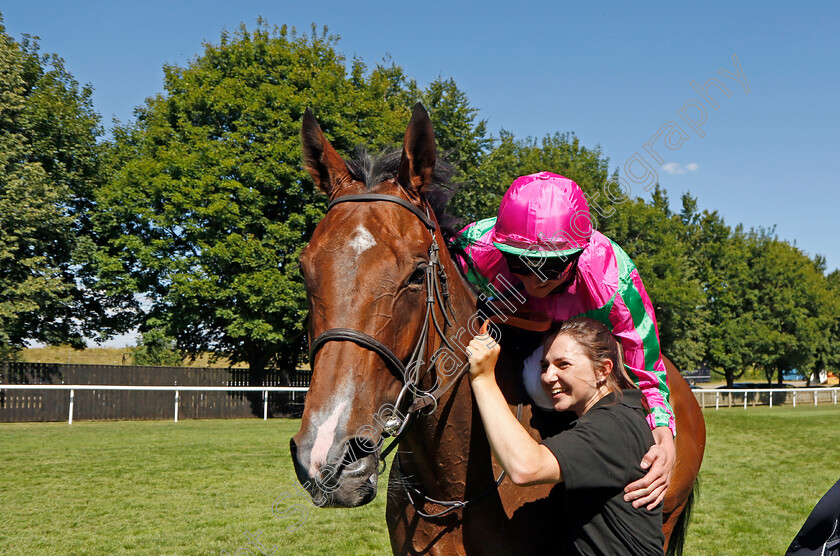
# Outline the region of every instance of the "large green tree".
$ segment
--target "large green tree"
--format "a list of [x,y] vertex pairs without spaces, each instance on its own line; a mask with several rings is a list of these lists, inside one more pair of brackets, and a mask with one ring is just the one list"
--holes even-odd
[[775,378],[781,385],[783,372],[797,368],[808,378],[817,367],[825,333],[830,330],[836,315],[836,302],[831,293],[824,274],[824,264],[821,259],[813,260],[796,247],[777,238],[763,229],[750,234],[749,239],[752,252],[751,266],[752,278],[751,288],[759,302],[756,307],[755,336],[752,343],[754,365],[765,372],[769,383]]
[[205,44],[203,53],[185,67],[165,66],[165,90],[137,110],[137,122],[116,129],[113,147],[114,178],[99,194],[98,228],[111,237],[111,257],[101,260],[102,278],[115,288],[134,289],[141,297],[144,319],[159,323],[185,353],[195,356],[204,351],[249,364],[258,381],[268,364],[293,369],[304,348],[305,292],[297,266],[300,250],[324,213],[326,202],[301,167],[300,122],[305,109],[311,106],[330,142],[345,156],[359,143],[375,149],[397,144],[408,120],[412,86],[399,67],[379,65],[370,70],[358,59],[348,65],[336,46],[339,39],[313,27],[311,34],[298,34],[294,29],[270,27],[261,21],[253,32],[242,26],[233,35],[224,33],[218,44]]
[[704,332],[705,361],[711,369],[723,375],[729,387],[749,369],[763,370],[769,383],[774,379],[781,383],[783,372],[796,368],[808,375],[814,370],[819,370],[831,356],[831,331],[836,321],[837,301],[824,274],[824,264],[820,258],[812,260],[796,247],[774,236],[772,230],[762,229],[746,232],[739,226],[732,230],[715,211],[698,213],[696,200],[686,195],[683,199],[682,219],[687,228],[691,254],[690,258],[705,294],[706,328]]
[[100,150],[96,140],[102,133],[98,116],[92,108],[90,87],[81,87],[65,69],[59,56],[40,54],[37,41],[25,35],[18,43],[7,34],[0,18],[0,358],[10,358],[31,340],[53,344],[66,343],[82,348],[85,335],[97,337],[99,331],[105,335],[119,327],[119,320],[107,312],[111,303],[95,286],[88,264],[95,250],[88,216],[94,191],[101,181]]
[[758,333],[756,327],[757,317],[756,312],[760,299],[752,287],[750,264],[752,255],[745,235],[740,228],[732,230],[715,211],[698,211],[696,199],[687,194],[682,197],[683,205],[680,217],[687,231],[687,242],[690,249],[690,265],[694,270],[704,295],[703,305],[705,326],[702,337],[704,362],[711,370],[724,376],[728,386],[732,386],[735,380],[742,377],[753,361],[753,341]]
[[829,316],[829,323],[821,332],[821,340],[817,356],[818,358],[817,370],[825,369],[836,374],[840,372],[840,270],[835,270],[826,276],[826,282],[830,303],[824,310]]

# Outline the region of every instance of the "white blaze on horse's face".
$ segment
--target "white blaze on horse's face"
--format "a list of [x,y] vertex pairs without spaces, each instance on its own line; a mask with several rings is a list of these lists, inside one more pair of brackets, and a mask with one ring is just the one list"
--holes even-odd
[[376,245],[376,242],[373,236],[361,223],[354,231],[349,242],[349,246],[353,249],[357,256],[359,255],[368,249]]
[[310,476],[314,477],[318,476],[318,471],[327,461],[328,453],[334,442],[336,429],[344,409],[347,404],[346,400],[338,404],[326,420],[321,425],[317,427],[317,434],[310,455],[310,463],[309,470]]
[[311,421],[314,426],[309,435],[310,440],[314,435],[311,446],[308,471],[311,477],[318,477],[320,468],[328,462],[329,453],[336,441],[336,436],[342,437],[346,435],[346,422],[350,412],[350,404],[356,391],[348,381],[343,384],[337,386],[333,396],[323,408],[312,416]]

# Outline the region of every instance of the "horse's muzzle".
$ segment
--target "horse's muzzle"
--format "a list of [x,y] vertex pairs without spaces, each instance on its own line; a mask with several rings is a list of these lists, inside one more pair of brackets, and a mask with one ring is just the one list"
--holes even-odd
[[357,507],[368,503],[375,498],[377,491],[378,448],[367,439],[353,436],[341,444],[342,448],[336,451],[330,461],[320,467],[316,477],[310,476],[308,468],[301,460],[305,448],[297,445],[294,438],[290,440],[290,449],[298,480],[310,495],[314,504],[323,507]]

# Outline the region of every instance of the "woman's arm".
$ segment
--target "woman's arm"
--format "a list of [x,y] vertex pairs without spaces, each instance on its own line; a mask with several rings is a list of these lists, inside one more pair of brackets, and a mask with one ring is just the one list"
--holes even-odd
[[488,334],[482,334],[471,341],[468,347],[471,385],[491,448],[496,459],[514,483],[521,486],[544,483],[555,483],[563,481],[562,475],[558,461],[547,447],[536,442],[525,430],[513,415],[496,382],[494,371],[500,348]]
[[652,510],[664,500],[665,494],[670,483],[670,474],[676,458],[674,437],[669,427],[662,426],[654,429],[653,433],[655,444],[642,459],[641,467],[648,470],[645,476],[626,486],[624,500],[633,502],[633,506],[637,508],[646,505],[648,510]]

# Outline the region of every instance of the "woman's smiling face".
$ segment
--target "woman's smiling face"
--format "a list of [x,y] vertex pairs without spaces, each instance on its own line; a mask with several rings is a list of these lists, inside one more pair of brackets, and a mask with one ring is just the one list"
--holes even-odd
[[608,392],[602,379],[611,371],[612,361],[606,361],[603,370],[597,369],[580,344],[569,335],[560,333],[547,343],[541,363],[542,369],[542,386],[551,398],[557,411],[572,411],[581,416]]

